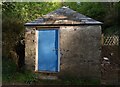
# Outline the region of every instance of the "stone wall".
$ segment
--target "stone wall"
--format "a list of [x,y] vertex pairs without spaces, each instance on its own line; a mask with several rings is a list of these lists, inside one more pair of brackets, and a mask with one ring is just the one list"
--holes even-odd
[[[101,46],[100,42],[101,36],[101,27],[97,25],[91,26],[83,25],[85,26],[64,26],[60,27],[60,72],[56,74],[59,77],[69,76],[72,77],[100,77],[100,56],[101,52],[100,48]],[[26,67],[31,70],[35,70],[35,50],[35,31],[32,27],[30,30],[29,28],[25,35],[26,40],[25,57],[26,57],[25,59]]]
[[100,52],[101,45],[100,41],[101,37],[101,27],[99,26],[84,26],[76,27],[78,26],[74,27],[61,27],[60,32],[60,50],[61,56],[60,67],[60,71],[59,75],[67,75],[75,77],[100,77],[100,56],[101,50]]
[[36,50],[35,45],[36,44],[35,37],[35,29],[33,28],[26,28],[25,39],[25,63],[26,69],[34,71],[32,70],[35,70],[35,57],[36,53],[35,48]]

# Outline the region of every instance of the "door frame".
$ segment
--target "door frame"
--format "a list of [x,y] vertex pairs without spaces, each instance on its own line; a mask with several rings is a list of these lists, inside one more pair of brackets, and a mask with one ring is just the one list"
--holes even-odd
[[[35,31],[35,42],[36,40],[35,49],[36,47],[35,51],[36,50],[35,63],[35,72],[39,72],[50,73],[56,73],[60,72],[60,42],[59,44],[60,40],[60,33],[59,28],[37,28]],[[38,71],[38,31],[40,31],[41,30],[58,30],[58,71],[57,72],[53,72],[49,71],[51,72],[47,71]]]

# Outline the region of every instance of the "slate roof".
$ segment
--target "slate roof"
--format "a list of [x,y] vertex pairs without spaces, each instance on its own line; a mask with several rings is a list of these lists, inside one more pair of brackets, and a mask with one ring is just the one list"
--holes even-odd
[[31,22],[25,23],[25,26],[39,26],[54,25],[89,25],[94,24],[92,25],[96,24],[94,25],[100,25],[103,23],[98,21],[97,21],[91,18],[77,12],[67,7],[64,7],[60,8],[43,16],[44,17],[41,17]]

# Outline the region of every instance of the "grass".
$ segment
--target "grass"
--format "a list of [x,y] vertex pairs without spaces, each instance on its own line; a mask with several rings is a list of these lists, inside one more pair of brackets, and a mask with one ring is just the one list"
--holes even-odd
[[60,84],[65,85],[99,85],[99,83],[100,85],[99,80],[91,79],[75,79],[77,78],[71,79],[66,79],[68,78],[64,79],[52,80],[40,80],[36,83],[42,84],[55,85],[53,84],[58,85]]
[[53,85],[53,84],[57,85],[61,84],[66,85],[99,85],[100,83],[100,81],[95,79],[83,78],[79,79],[81,78],[77,78],[67,77],[67,76],[63,78],[56,80],[42,80],[38,79],[37,74],[30,72],[32,71],[23,70],[18,72],[17,69],[16,64],[11,60],[7,58],[3,58],[2,63],[3,67],[2,65],[3,69],[2,67],[3,71],[2,69],[2,78],[3,84],[17,84],[15,85],[20,84],[37,84],[35,85],[40,84],[44,84]]
[[33,73],[29,71],[25,70],[17,71],[17,67],[15,63],[10,59],[6,58],[3,58],[2,61],[2,68],[3,66],[2,71],[2,80],[3,84],[19,83],[24,84],[30,84],[36,80],[36,75]]

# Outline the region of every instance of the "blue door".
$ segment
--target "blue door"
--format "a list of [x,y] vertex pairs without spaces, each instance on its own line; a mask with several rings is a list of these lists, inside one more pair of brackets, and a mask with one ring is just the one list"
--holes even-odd
[[59,71],[59,67],[58,54],[58,37],[59,39],[58,34],[58,30],[38,30],[38,71],[42,71],[53,72],[57,72]]

